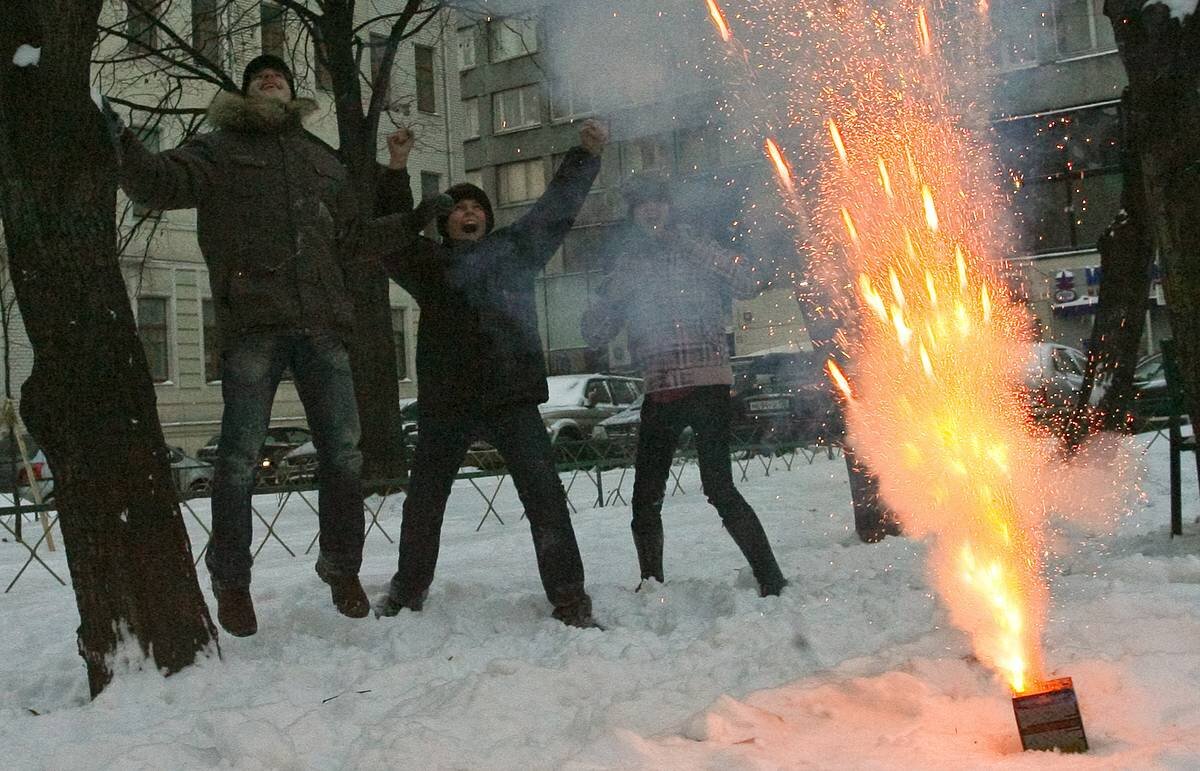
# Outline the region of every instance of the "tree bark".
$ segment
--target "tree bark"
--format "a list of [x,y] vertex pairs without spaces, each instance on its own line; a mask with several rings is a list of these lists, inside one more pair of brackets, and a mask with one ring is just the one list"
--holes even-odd
[[[350,355],[362,430],[363,476],[366,491],[371,489],[370,480],[396,479],[405,476],[399,408],[399,385],[389,297],[389,279],[380,262],[357,262],[347,278],[355,306],[355,326]],[[354,54],[354,3],[327,4],[318,22],[321,39],[325,42],[334,89],[339,138],[339,152],[348,170],[361,212],[367,217],[374,213],[378,165],[376,159],[377,128],[364,116],[360,73]]]
[[1135,133],[1144,140],[1138,149],[1150,229],[1159,248],[1172,333],[1177,345],[1185,408],[1193,425],[1200,425],[1200,203],[1200,93],[1200,66],[1200,16],[1194,13],[1182,19],[1173,18],[1161,2],[1143,7],[1144,0],[1105,0],[1104,12],[1112,22],[1121,57],[1129,78]]
[[[1136,132],[1141,122],[1134,117],[1133,99],[1127,88],[1122,100],[1123,132],[1122,169],[1123,173],[1122,210],[1098,241],[1103,275],[1089,347],[1089,360],[1078,402],[1067,432],[1067,446],[1072,451],[1076,450],[1092,430],[1126,430],[1131,426],[1135,395],[1134,376],[1145,326],[1145,316],[1154,259],[1154,243],[1148,223],[1145,188],[1140,161],[1145,139]],[[1098,418],[1092,415],[1089,406],[1096,380],[1106,381],[1106,389],[1098,405]]]
[[[93,697],[113,678],[112,661],[130,637],[161,671],[177,672],[210,647],[218,653],[216,633],[197,582],[188,535],[179,509],[156,407],[155,394],[116,255],[116,158],[101,117],[88,96],[90,57],[103,0],[8,0],[0,24],[0,200],[15,292],[34,352],[33,372],[22,388],[21,416],[43,447],[53,472],[61,526],[80,616],[78,640]],[[41,47],[41,62],[34,67],[14,67],[11,55],[22,43]]]

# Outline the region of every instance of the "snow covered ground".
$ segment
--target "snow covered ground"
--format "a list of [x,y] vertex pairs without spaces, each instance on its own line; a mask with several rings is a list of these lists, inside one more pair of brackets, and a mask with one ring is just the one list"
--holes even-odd
[[[475,533],[483,501],[463,482],[451,499],[438,575],[424,613],[354,621],[336,615],[304,549],[315,532],[315,517],[301,501],[290,503],[279,531],[299,557],[269,541],[258,560],[253,588],[261,631],[249,639],[221,638],[223,660],[212,659],[166,680],[154,672],[128,671],[91,704],[74,639],[77,616],[72,593],[35,566],[0,603],[0,743],[6,768],[694,768],[1198,768],[1200,764],[1200,535],[1195,464],[1184,456],[1185,537],[1168,539],[1167,450],[1161,437],[1145,456],[1144,496],[1113,537],[1088,537],[1056,564],[1046,648],[1052,674],[1073,676],[1092,750],[1084,757],[1021,752],[1007,689],[973,659],[967,639],[949,625],[925,578],[922,545],[904,537],[864,546],[853,536],[844,464],[824,457],[765,475],[756,461],[741,489],[761,515],[791,586],[781,598],[758,599],[743,561],[702,496],[694,467],[683,473],[684,493],[665,503],[667,584],[635,594],[636,564],[628,529],[629,507],[590,508],[586,488],[575,488],[576,526],[602,631],[569,629],[551,619],[537,579],[530,540],[510,485],[497,498],[504,525],[491,518]],[[395,548],[374,531],[368,537],[363,579],[373,596],[383,592],[394,567]],[[6,585],[24,558],[20,545],[0,542],[0,577]],[[394,537],[398,528],[399,500],[387,502],[382,520]],[[65,575],[61,550],[48,560]],[[197,550],[202,530],[190,522]]]

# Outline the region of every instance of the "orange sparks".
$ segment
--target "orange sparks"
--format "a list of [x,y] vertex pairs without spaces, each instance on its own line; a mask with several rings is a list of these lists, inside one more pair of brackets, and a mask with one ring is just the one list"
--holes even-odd
[[826,369],[835,384],[848,401],[853,401],[853,396],[849,382],[836,363],[831,359],[826,361]]
[[931,231],[937,232],[938,228],[938,216],[934,204],[931,191],[927,185],[922,185],[922,194],[926,223]]
[[878,157],[878,167],[881,185],[885,193],[889,199],[894,198],[893,194],[890,179],[885,162],[882,157]]
[[783,185],[790,193],[794,193],[795,188],[790,165],[784,157],[776,142],[772,138],[768,138],[765,142],[765,149],[775,168],[778,177]]
[[851,242],[857,246],[860,242],[855,226],[847,209],[842,207],[840,211],[842,220],[851,241]]
[[926,55],[930,54],[932,45],[928,22],[924,7],[918,8],[917,22],[918,34],[922,53]]
[[831,137],[837,153],[843,164],[849,164],[848,157],[839,129],[833,120],[828,120],[828,126]]
[[731,42],[732,38],[732,34],[722,10],[715,0],[706,0],[709,16],[714,26],[725,43]]

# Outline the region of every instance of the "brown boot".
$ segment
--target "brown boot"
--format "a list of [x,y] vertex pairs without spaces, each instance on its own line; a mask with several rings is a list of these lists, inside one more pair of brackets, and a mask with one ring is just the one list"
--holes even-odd
[[331,589],[332,602],[341,614],[351,618],[364,618],[370,613],[370,603],[357,575],[348,575],[326,574],[322,573],[320,577]]
[[254,635],[257,630],[257,622],[252,599],[248,588],[227,588],[214,586],[214,594],[216,598],[218,607],[217,615],[219,623],[224,630],[235,637],[246,637]]

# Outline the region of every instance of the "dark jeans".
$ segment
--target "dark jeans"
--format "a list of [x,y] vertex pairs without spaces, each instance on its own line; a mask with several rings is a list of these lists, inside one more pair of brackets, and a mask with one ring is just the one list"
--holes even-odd
[[486,411],[472,409],[456,414],[422,413],[408,493],[404,502],[397,571],[390,585],[393,599],[408,607],[419,608],[433,579],[440,546],[440,535],[445,509],[452,485],[472,440],[484,439],[497,449],[505,461],[529,520],[539,572],[547,598],[557,607],[572,605],[586,596],[583,589],[584,570],[569,514],[565,491],[556,470],[550,441],[536,405],[522,403]]
[[319,569],[328,575],[358,575],[365,532],[360,481],[362,457],[358,448],[360,428],[347,349],[337,337],[324,333],[256,333],[229,340],[222,356],[222,388],[224,407],[212,494],[212,537],[205,561],[215,584],[228,587],[248,587],[251,579],[252,497],[259,457],[270,419],[273,400],[284,369],[289,366],[311,430],[321,469],[318,502],[320,537]]
[[856,532],[864,542],[873,543],[881,540],[887,535],[898,535],[900,531],[896,516],[883,501],[880,494],[878,480],[861,461],[847,443],[843,443],[843,452],[848,472]]
[[662,507],[670,469],[679,438],[686,425],[692,428],[703,490],[708,500],[716,509],[726,528],[750,563],[760,583],[774,585],[782,581],[768,542],[756,514],[734,485],[729,446],[731,411],[730,389],[728,385],[698,386],[686,395],[671,402],[657,403],[647,396],[642,407],[635,470],[631,525],[636,542],[662,541]]

